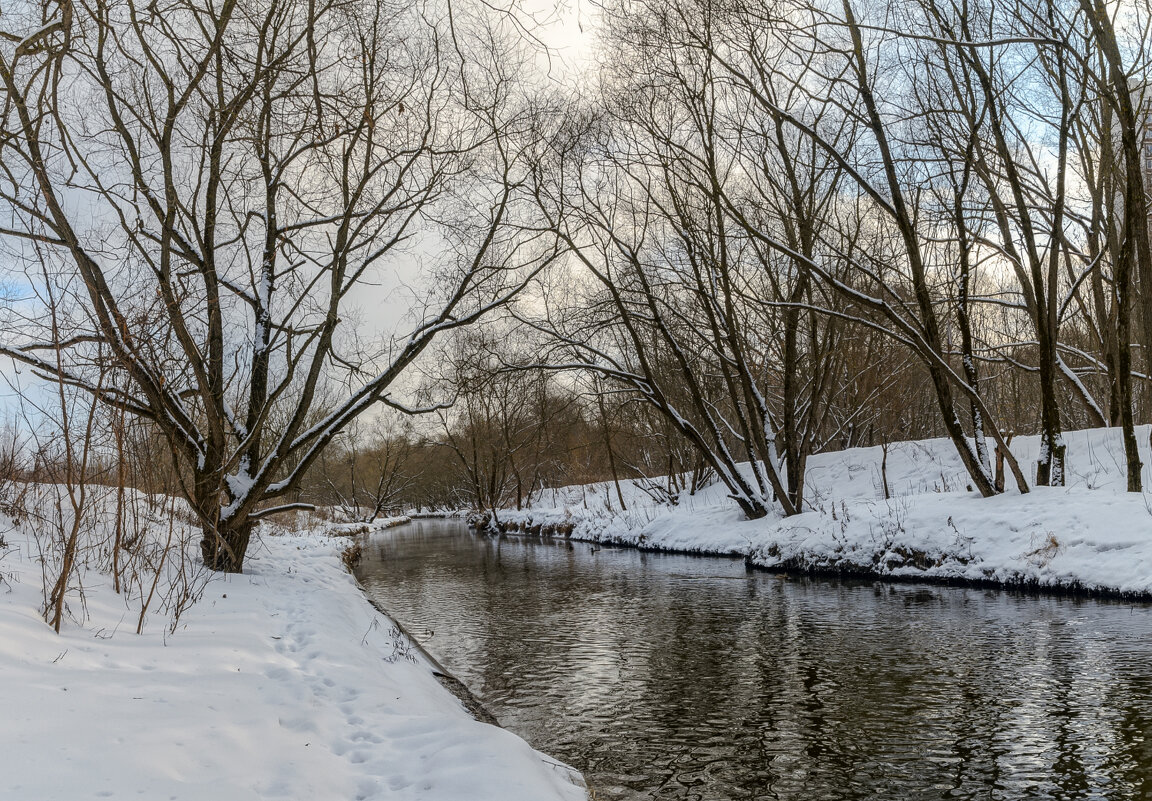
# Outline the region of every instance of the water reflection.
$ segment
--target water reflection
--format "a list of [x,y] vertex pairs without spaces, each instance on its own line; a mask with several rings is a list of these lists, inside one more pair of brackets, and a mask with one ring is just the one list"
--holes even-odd
[[421,521],[373,538],[360,574],[369,591],[484,700],[500,721],[536,746],[581,768],[601,799],[1152,799],[1152,607],[1071,599],[1021,597],[993,591],[794,579],[744,571],[742,562],[604,549],[537,538],[492,540],[471,535],[457,522]]

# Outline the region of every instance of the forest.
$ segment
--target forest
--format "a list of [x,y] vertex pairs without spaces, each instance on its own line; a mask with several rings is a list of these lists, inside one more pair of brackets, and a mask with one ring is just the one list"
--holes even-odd
[[[1065,483],[1066,430],[1110,426],[1122,430],[1129,491],[1142,491],[1136,426],[1152,420],[1151,95],[1148,2],[899,0],[883,3],[714,0],[605,0],[594,56],[575,80],[551,63],[526,16],[491,4],[176,0],[155,3],[42,1],[16,4],[0,21],[0,232],[4,274],[0,352],[12,362],[3,462],[4,479],[111,485],[182,496],[202,533],[203,562],[214,570],[241,571],[253,527],[266,518],[321,506],[358,520],[403,510],[519,508],[547,487],[598,481],[626,482],[667,503],[718,482],[747,518],[803,512],[807,458],[824,451],[940,436],[952,441],[973,490],[984,496]],[[1006,446],[1023,433],[1041,437],[1037,462],[1020,465]],[[382,292],[405,309],[394,321],[374,312]]]

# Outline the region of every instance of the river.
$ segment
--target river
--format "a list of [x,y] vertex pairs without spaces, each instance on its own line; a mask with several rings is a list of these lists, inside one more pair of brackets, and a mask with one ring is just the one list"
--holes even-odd
[[368,592],[428,650],[478,695],[504,726],[583,772],[598,799],[804,799],[1152,799],[1152,606],[972,589],[789,577],[745,570],[742,560],[650,553],[535,537],[481,538],[456,521],[423,520],[372,536],[358,573]]

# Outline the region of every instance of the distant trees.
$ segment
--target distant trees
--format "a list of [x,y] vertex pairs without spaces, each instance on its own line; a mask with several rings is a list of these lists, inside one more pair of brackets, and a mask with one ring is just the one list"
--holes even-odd
[[309,500],[333,508],[349,521],[371,522],[401,506],[407,499],[409,491],[419,478],[420,472],[412,457],[419,444],[410,420],[393,413],[376,416],[372,421],[358,420],[341,432],[321,453],[301,483],[301,488]]
[[467,501],[475,508],[493,511],[508,506],[520,509],[546,484],[565,483],[573,437],[583,433],[584,421],[574,392],[555,385],[554,376],[539,370],[517,368],[527,357],[514,343],[516,333],[490,324],[485,330],[462,332],[453,339],[440,381],[454,393],[452,407],[438,411],[439,437],[452,455],[452,471],[460,475],[460,485],[467,488]]
[[[518,95],[515,58],[503,44],[502,19],[483,10],[345,0],[204,3],[199,0],[81,4],[46,0],[5,10],[0,39],[0,226],[10,257],[29,266],[28,281],[54,300],[51,321],[30,308],[4,333],[3,353],[157,427],[187,480],[182,487],[203,528],[203,561],[215,570],[240,571],[254,521],[296,503],[282,503],[331,440],[373,404],[395,404],[388,389],[434,339],[506,302],[549,257],[547,244],[521,237],[513,223],[534,119]],[[422,279],[426,294],[410,334],[375,349],[357,348],[345,321],[346,307],[364,281],[422,239],[436,242],[437,257]]]
[[[1009,431],[1041,434],[1036,484],[1062,484],[1066,426],[1103,423],[1123,428],[1129,490],[1143,486],[1135,425],[1152,414],[1152,263],[1141,107],[1152,70],[1149,0],[977,3],[907,0],[884,4],[678,0],[613,0],[606,5],[602,72],[560,100],[532,97],[531,63],[505,44],[507,17],[488,6],[391,5],[355,0],[140,4],[127,0],[85,6],[42,0],[0,19],[0,234],[38,297],[10,305],[2,352],[147,424],[161,437],[202,527],[205,563],[239,571],[253,522],[321,492],[315,466],[335,475],[322,496],[363,514],[408,497],[430,504],[521,505],[545,483],[664,474],[669,501],[714,476],[749,517],[804,510],[806,459],[820,450],[934,434],[948,436],[982,496],[1003,491],[1002,461],[1023,493],[1029,481],[1006,448]],[[441,385],[426,404],[439,423],[373,440],[350,435],[353,420],[379,404],[404,407],[389,393],[434,341],[524,294],[497,327],[468,333],[437,354]],[[417,254],[431,273],[408,335],[371,348],[350,323],[349,302],[376,270]]]

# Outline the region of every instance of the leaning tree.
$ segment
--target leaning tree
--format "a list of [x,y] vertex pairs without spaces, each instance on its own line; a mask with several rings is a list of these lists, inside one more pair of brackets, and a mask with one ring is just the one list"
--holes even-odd
[[[0,29],[0,235],[11,263],[22,265],[30,287],[51,285],[51,315],[29,300],[9,308],[0,351],[39,372],[157,426],[180,468],[184,492],[203,530],[201,553],[210,568],[238,573],[256,520],[294,505],[291,494],[326,444],[374,404],[398,405],[388,390],[439,333],[464,325],[509,299],[549,258],[548,247],[523,236],[517,195],[532,120],[514,77],[527,72],[510,58],[500,19],[487,8],[368,0],[90,0],[33,0],[6,10]],[[350,302],[386,268],[421,289],[409,333],[367,349],[353,331]]]

